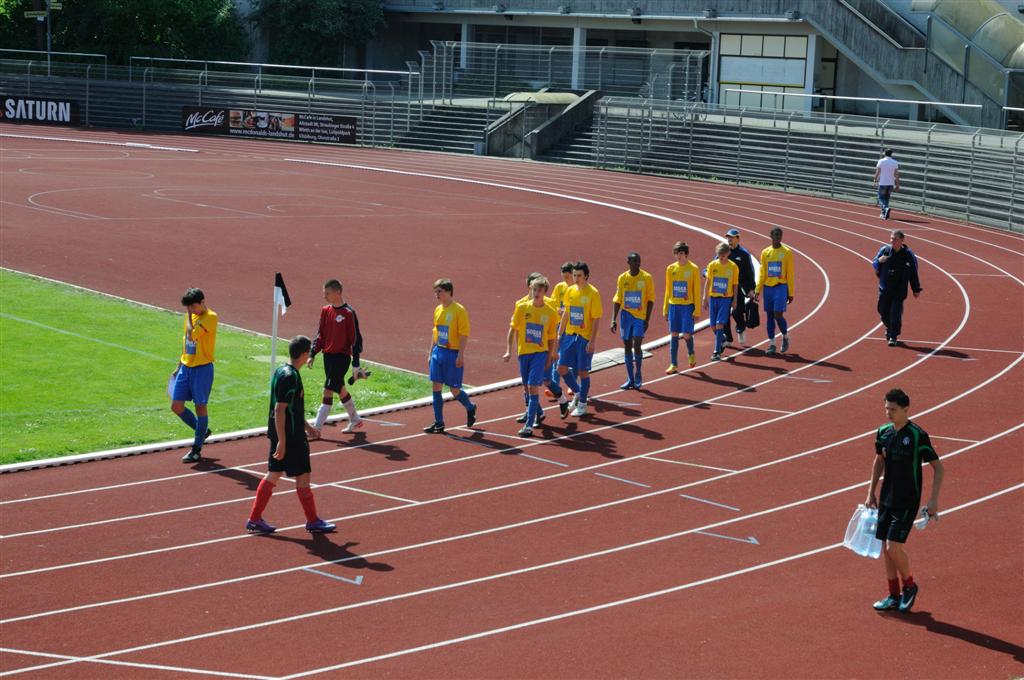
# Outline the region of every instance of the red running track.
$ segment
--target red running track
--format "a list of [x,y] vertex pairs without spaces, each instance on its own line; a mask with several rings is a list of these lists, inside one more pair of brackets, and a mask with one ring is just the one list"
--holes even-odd
[[[752,251],[762,248],[770,225],[781,224],[798,255],[792,355],[767,358],[760,329],[727,361],[663,378],[664,351],[654,352],[643,392],[619,392],[620,368],[594,374],[592,416],[552,424],[531,441],[515,437],[522,398],[516,389],[480,396],[481,421],[438,438],[419,434],[423,410],[390,414],[352,438],[332,429],[315,447],[314,477],[321,514],[339,520],[338,534],[309,538],[287,482],[266,513],[282,530],[270,538],[239,534],[266,455],[260,438],[212,445],[203,465],[182,468],[173,452],[0,477],[0,672],[39,677],[623,677],[1006,677],[1020,674],[1022,566],[1024,308],[1006,303],[1022,286],[1024,238],[920,215],[892,223],[878,221],[869,207],[755,190],[547,165],[428,154],[75,131],[77,139],[189,147],[193,153],[3,137],[2,265],[173,308],[180,292],[165,283],[198,274],[166,261],[186,235],[201,234],[224,268],[217,309],[226,319],[258,330],[267,312],[260,291],[279,260],[297,302],[288,324],[314,318],[324,263],[345,262],[341,273],[387,362],[415,368],[426,346],[425,324],[409,322],[430,312],[429,281],[451,273],[474,318],[474,382],[511,376],[500,357],[508,308],[532,268],[553,272],[562,258],[586,256],[607,298],[626,251],[639,249],[657,279],[677,238],[710,253],[713,235],[737,225]],[[914,419],[932,434],[947,466],[942,521],[907,544],[922,593],[913,615],[883,617],[869,607],[885,588],[882,567],[837,547],[852,508],[864,498],[884,390],[895,383],[912,393]],[[873,310],[874,284],[867,259],[897,224],[922,260],[923,297],[908,302],[904,348],[886,348]],[[332,227],[356,241],[353,258],[308,244]],[[698,334],[698,357],[709,356],[709,338]],[[337,163],[347,167],[294,163],[288,158]],[[439,248],[439,236],[460,242],[458,249]],[[3,133],[38,134],[38,129],[4,127]]]

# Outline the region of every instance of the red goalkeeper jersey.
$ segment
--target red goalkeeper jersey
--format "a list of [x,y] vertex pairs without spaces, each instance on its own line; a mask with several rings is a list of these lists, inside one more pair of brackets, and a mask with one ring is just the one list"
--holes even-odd
[[322,308],[317,333],[311,351],[311,357],[320,352],[335,354],[347,354],[353,357],[353,365],[358,367],[358,359],[362,349],[362,341],[357,317],[355,311],[346,303],[339,307],[327,305]]

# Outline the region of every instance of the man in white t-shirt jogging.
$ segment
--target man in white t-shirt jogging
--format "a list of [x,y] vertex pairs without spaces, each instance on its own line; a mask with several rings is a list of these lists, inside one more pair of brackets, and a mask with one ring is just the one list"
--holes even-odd
[[877,199],[881,210],[879,218],[890,219],[890,209],[889,203],[893,191],[898,191],[900,186],[899,165],[897,161],[892,158],[893,151],[890,147],[883,151],[883,156],[877,163],[873,183],[877,188]]

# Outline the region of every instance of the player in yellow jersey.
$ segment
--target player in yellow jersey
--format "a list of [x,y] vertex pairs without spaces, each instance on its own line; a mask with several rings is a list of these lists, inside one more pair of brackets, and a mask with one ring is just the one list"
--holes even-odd
[[739,277],[739,268],[728,258],[731,250],[728,244],[723,242],[716,249],[717,259],[710,262],[706,269],[705,295],[703,305],[705,309],[709,309],[709,320],[715,333],[715,348],[711,360],[719,362],[724,344],[724,326],[729,323],[731,307]]
[[619,388],[624,390],[640,389],[643,383],[642,374],[642,363],[643,357],[642,342],[648,327],[654,303],[655,292],[652,276],[640,267],[642,259],[638,253],[632,252],[627,255],[628,270],[620,275],[617,280],[616,292],[613,298],[613,311],[610,328],[613,333],[618,328],[624,347],[624,357],[628,380]]
[[[190,450],[182,459],[183,464],[200,462],[202,445],[211,433],[208,424],[208,402],[214,378],[214,353],[218,321],[217,314],[206,306],[204,292],[198,288],[188,288],[180,301],[185,308],[183,350],[178,367],[173,374],[174,378],[171,409],[182,421],[194,431],[194,441]],[[195,406],[195,414],[185,406],[185,401],[192,401]]]
[[[521,375],[527,402],[527,411],[519,435],[525,437],[531,436],[533,427],[539,427],[544,418],[539,399],[539,390],[557,354],[555,345],[559,318],[552,306],[547,303],[544,296],[549,287],[549,281],[541,275],[531,282],[531,300],[517,303],[510,322],[510,327],[517,338],[517,350]],[[503,357],[504,362],[510,361],[513,349],[513,338],[509,337],[507,344],[507,350]],[[569,409],[563,395],[560,406],[564,412]]]
[[[546,395],[556,397],[562,409],[567,409],[567,401],[557,381],[552,388],[552,382],[557,380],[557,362],[553,361],[543,375],[542,383],[546,386]],[[526,281],[527,295],[517,300],[516,305],[531,303],[534,298],[532,283],[536,280],[542,279],[547,282],[547,278],[538,272],[532,272],[527,277]],[[556,314],[556,330],[557,328],[557,320],[561,314],[559,307],[561,297],[551,296],[542,298],[545,304]],[[524,398],[525,408],[523,414],[516,418],[517,423],[529,423],[529,393],[526,388],[527,384],[524,380]],[[509,359],[516,331],[514,324],[510,323],[506,339],[506,344],[510,349],[504,360]],[[545,417],[541,413],[541,420]]]
[[699,267],[688,259],[689,247],[685,242],[679,241],[672,248],[677,261],[666,268],[663,313],[668,322],[671,334],[670,347],[670,364],[665,374],[677,373],[679,341],[680,334],[685,339],[688,355],[688,363],[691,368],[696,366],[693,337],[695,319],[699,318],[702,304],[700,273]]
[[[575,284],[569,287],[565,295],[564,311],[559,329],[559,347],[558,372],[568,387],[576,393],[571,406],[573,415],[579,417],[585,415],[590,383],[589,375],[599,329],[599,321],[603,313],[600,293],[589,281],[589,266],[584,262],[575,262],[573,273]],[[569,372],[573,368],[579,379],[579,384]]]
[[775,335],[776,323],[782,334],[781,353],[787,352],[790,345],[788,331],[788,324],[783,315],[787,308],[794,298],[794,281],[792,249],[782,244],[783,230],[777,226],[770,231],[772,245],[764,249],[760,256],[760,270],[757,284],[753,298],[756,303],[763,290],[764,294],[764,308],[766,316],[766,328],[770,344],[765,354],[772,355],[776,354]]
[[453,284],[451,280],[442,278],[433,283],[433,292],[439,303],[433,314],[432,344],[429,356],[429,373],[432,384],[432,399],[434,423],[424,428],[424,433],[444,433],[442,386],[448,386],[454,397],[467,409],[467,427],[472,427],[476,420],[477,408],[462,389],[465,351],[469,341],[470,326],[468,315],[464,307],[453,299]]

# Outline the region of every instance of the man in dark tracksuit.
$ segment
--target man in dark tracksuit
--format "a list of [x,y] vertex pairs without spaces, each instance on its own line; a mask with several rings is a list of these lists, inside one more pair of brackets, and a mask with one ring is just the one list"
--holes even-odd
[[[749,251],[739,244],[740,236],[740,231],[734,228],[727,231],[726,235],[731,251],[728,258],[735,263],[739,270],[739,281],[733,306],[732,316],[736,323],[736,329],[740,344],[745,343],[744,333],[746,329],[745,322],[746,298],[752,295],[756,285],[752,256]],[[728,322],[723,328],[726,343],[733,343],[733,337]]]
[[879,281],[879,295],[877,307],[881,320],[886,328],[886,337],[889,346],[896,346],[901,331],[904,300],[907,296],[908,282],[915,298],[919,297],[922,290],[919,280],[917,258],[911,250],[904,245],[904,232],[897,230],[892,232],[890,241],[891,245],[881,247],[872,263]]

